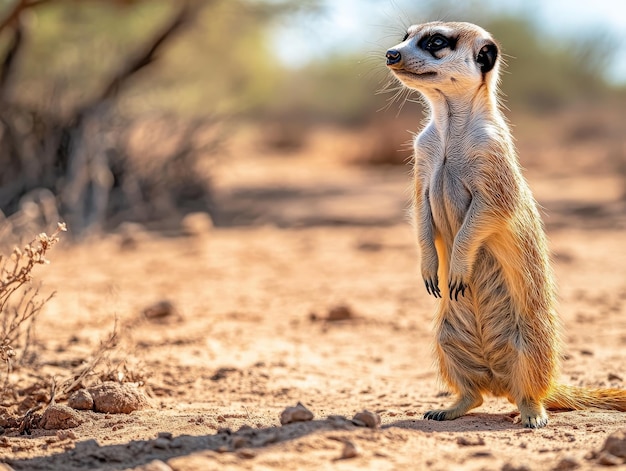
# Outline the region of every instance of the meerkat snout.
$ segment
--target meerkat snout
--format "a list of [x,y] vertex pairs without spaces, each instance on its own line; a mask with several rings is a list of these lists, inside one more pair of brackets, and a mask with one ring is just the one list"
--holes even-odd
[[391,49],[386,52],[387,65],[389,66],[394,65],[400,62],[402,58],[402,56],[400,52],[394,49]]

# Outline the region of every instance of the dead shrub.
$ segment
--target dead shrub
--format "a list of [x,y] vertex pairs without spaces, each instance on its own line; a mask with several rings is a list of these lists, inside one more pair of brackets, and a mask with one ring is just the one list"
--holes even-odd
[[7,373],[10,372],[14,359],[23,360],[31,343],[33,326],[37,315],[43,306],[50,297],[42,299],[39,295],[39,290],[31,285],[32,273],[36,265],[49,263],[46,257],[47,252],[58,242],[60,233],[66,230],[65,224],[59,224],[55,232],[50,236],[45,233],[40,234],[22,249],[15,247],[10,257],[0,255],[0,358],[7,366]]

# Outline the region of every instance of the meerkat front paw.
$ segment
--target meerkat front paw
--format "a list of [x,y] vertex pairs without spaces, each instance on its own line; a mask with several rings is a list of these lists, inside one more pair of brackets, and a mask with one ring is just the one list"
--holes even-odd
[[448,289],[449,287],[449,295],[451,300],[453,299],[458,302],[458,298],[459,292],[463,296],[465,295],[465,291],[468,287],[467,283],[462,280],[464,279],[460,276],[455,276],[451,274],[449,278]]
[[423,255],[421,269],[421,273],[428,293],[436,298],[440,298],[442,297],[439,286],[438,271],[438,264],[436,252],[430,252],[423,248]]
[[439,287],[438,275],[434,275],[433,277],[424,277],[425,286],[428,293],[436,298],[441,298],[442,296]]

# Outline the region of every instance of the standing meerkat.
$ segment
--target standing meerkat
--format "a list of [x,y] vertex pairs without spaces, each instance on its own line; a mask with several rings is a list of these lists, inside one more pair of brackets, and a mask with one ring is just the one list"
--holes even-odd
[[440,299],[436,314],[436,355],[441,377],[457,396],[450,408],[426,412],[424,418],[436,420],[452,420],[481,405],[485,393],[506,397],[520,409],[522,425],[532,428],[544,427],[548,421],[546,409],[580,409],[590,407],[626,411],[626,391],[614,389],[586,389],[557,384],[560,353],[559,322],[555,310],[555,289],[543,225],[533,196],[521,172],[509,129],[498,104],[498,84],[501,59],[498,46],[489,33],[474,24],[455,22],[432,22],[410,27],[401,43],[386,52],[387,66],[402,84],[421,93],[430,106],[430,120],[415,140],[414,189],[414,211],[421,254],[421,271],[428,293]]

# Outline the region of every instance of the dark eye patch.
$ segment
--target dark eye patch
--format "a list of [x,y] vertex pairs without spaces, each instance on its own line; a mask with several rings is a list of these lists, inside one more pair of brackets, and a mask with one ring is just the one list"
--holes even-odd
[[440,33],[436,33],[431,35],[425,36],[419,41],[418,46],[422,49],[429,52],[434,55],[433,53],[446,48],[455,49],[457,40],[457,38],[453,38],[447,37]]
[[404,36],[402,40],[402,42],[406,41],[408,39],[409,35],[408,31]]

